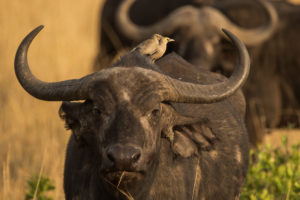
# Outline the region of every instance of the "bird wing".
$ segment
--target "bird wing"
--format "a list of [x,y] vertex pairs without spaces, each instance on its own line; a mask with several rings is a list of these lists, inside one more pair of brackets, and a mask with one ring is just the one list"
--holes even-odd
[[152,56],[156,54],[157,52],[158,54],[158,50],[153,51],[150,55]]

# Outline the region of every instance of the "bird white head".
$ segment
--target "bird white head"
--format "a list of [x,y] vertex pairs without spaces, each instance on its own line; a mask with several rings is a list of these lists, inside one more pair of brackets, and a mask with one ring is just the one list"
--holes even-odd
[[165,37],[159,34],[154,34],[152,37],[152,38],[157,40],[158,41],[160,42],[158,43],[165,43],[165,44],[169,42],[176,41],[174,39],[167,37]]

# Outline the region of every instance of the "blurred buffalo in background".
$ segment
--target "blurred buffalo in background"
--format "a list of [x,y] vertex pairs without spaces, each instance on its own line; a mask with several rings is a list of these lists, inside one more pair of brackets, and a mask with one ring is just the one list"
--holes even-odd
[[[100,35],[99,44],[99,53],[96,59],[95,64],[95,69],[101,69],[107,67],[112,61],[116,57],[121,53],[136,45],[141,41],[134,41],[127,37],[118,30],[115,21],[117,10],[120,5],[123,1],[121,0],[107,0],[104,4],[102,10],[100,13],[99,19],[101,19],[99,30]],[[175,9],[188,4],[196,5],[196,0],[172,0],[168,1],[152,0],[139,0],[134,3],[130,9],[130,17],[133,21],[135,23],[143,25],[149,25],[154,23],[160,20],[166,16]]]
[[[107,2],[104,8],[102,17],[101,42],[101,49],[98,60],[104,60],[101,58],[106,57],[104,62],[100,63],[101,67],[107,66],[107,62],[109,62],[123,50],[129,48],[145,39],[149,37],[154,33],[158,33],[169,36],[175,39],[177,43],[177,46],[172,45],[170,49],[176,52],[192,63],[210,69],[217,63],[220,49],[220,42],[223,36],[220,28],[226,28],[237,34],[246,45],[256,45],[261,43],[270,37],[276,28],[277,22],[277,14],[274,8],[268,3],[264,1],[259,1],[262,12],[266,14],[270,19],[267,19],[259,25],[249,30],[237,25],[231,21],[216,8],[209,6],[200,6],[196,6],[196,2],[187,1],[184,3],[194,3],[187,5],[182,4],[179,8],[176,8],[179,4],[174,1],[166,2],[162,5],[173,5],[174,10],[166,16],[162,15],[169,12],[159,10],[161,2],[158,4],[151,2],[158,10],[151,12],[150,17],[145,16],[144,12],[148,8],[147,1],[142,1],[128,0],[112,4],[112,1]],[[149,19],[153,19],[154,13],[160,13],[161,18],[148,25]],[[135,11],[133,6],[139,3],[141,7]],[[129,16],[133,12],[136,16]],[[168,10],[173,6],[167,6]]]
[[169,45],[168,51],[174,51],[192,63],[202,68],[228,75],[232,73],[236,58],[235,52],[220,32],[220,27],[225,27],[239,36],[248,47],[252,62],[252,70],[248,80],[243,90],[247,100],[247,109],[246,122],[250,137],[250,143],[254,145],[262,141],[264,135],[268,129],[285,126],[291,124],[299,126],[299,109],[298,100],[300,96],[300,92],[297,91],[300,85],[297,74],[299,62],[300,45],[298,41],[300,11],[298,6],[289,3],[285,1],[266,1],[216,0],[156,1],[138,0],[140,1],[128,0],[124,1],[112,0],[105,3],[101,19],[102,26],[100,30],[101,36],[98,56],[95,63],[95,69],[104,68],[133,46],[154,33],[160,33],[175,39],[176,43]]
[[[300,82],[298,77],[300,64],[300,43],[298,38],[300,33],[300,6],[294,5],[284,1],[271,1],[272,5],[276,8],[279,20],[277,29],[273,35],[266,42],[249,48],[252,64],[252,69],[248,80],[244,88],[244,92],[247,100],[247,111],[246,120],[251,142],[253,144],[262,141],[264,135],[269,128],[285,127],[291,125],[294,127],[299,127],[299,114]],[[266,19],[266,16],[258,12],[255,4],[248,1],[235,1],[237,3],[228,2],[223,4],[213,3],[233,21],[241,26],[249,28],[255,27],[260,24],[261,19]],[[222,45],[223,49],[221,63],[214,68],[213,71],[220,71],[221,73],[229,75],[234,67],[231,62],[234,49],[233,50],[225,41]]]

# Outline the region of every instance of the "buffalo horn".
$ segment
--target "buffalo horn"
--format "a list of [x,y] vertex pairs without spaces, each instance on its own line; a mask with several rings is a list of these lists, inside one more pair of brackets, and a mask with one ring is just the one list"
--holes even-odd
[[[220,12],[219,11],[214,14],[216,15],[211,18],[211,23],[215,23],[215,25],[219,27],[219,28],[224,27],[232,32],[239,37],[239,39],[243,41],[243,43],[249,46],[254,46],[259,44],[265,41],[270,38],[276,29],[278,24],[278,16],[277,12],[272,4],[265,0],[257,0],[263,7],[268,15],[269,19],[268,23],[265,24],[256,28],[249,29],[249,28],[246,29],[239,26],[238,26],[232,22]],[[221,19],[217,22],[216,19]]]
[[[239,59],[238,65],[235,69],[231,77],[226,81],[210,85],[201,85],[182,81],[160,74],[157,76],[161,76],[160,80],[164,85],[165,90],[161,94],[163,100],[167,101],[187,103],[213,103],[225,99],[237,91],[243,84],[246,80],[249,73],[250,65],[250,59],[246,48],[242,42],[235,36],[227,30],[223,30],[226,35],[231,39],[238,51]],[[28,49],[32,41],[44,26],[39,26],[26,36],[20,45],[17,51],[15,61],[15,72],[18,79],[23,88],[30,94],[38,99],[50,101],[62,101],[83,100],[88,98],[88,87],[90,82],[101,79],[106,76],[105,70],[101,72],[96,72],[79,79],[75,79],[58,82],[51,82],[53,83],[44,82],[36,78],[30,71],[27,60],[27,55]]]
[[[176,29],[180,27],[182,28],[191,25],[207,28],[198,22],[200,22],[211,25],[212,29],[214,27],[219,30],[223,27],[231,31],[236,35],[247,45],[255,45],[260,43],[264,41],[270,37],[274,32],[277,26],[278,22],[278,15],[274,7],[268,2],[264,0],[256,0],[261,3],[266,11],[270,19],[268,23],[259,27],[250,29],[246,29],[236,25],[232,22],[221,12],[215,8],[206,6],[201,8],[196,8],[192,6],[184,6],[179,8],[175,10],[165,18],[158,22],[152,25],[148,26],[140,26],[133,23],[130,19],[129,15],[129,11],[131,6],[136,0],[123,0],[118,9],[116,15],[116,23],[120,31],[128,37],[129,39],[141,41],[149,37],[154,33],[158,33],[166,35],[173,33]],[[201,13],[201,16],[198,15]]]
[[32,32],[27,35],[21,43],[17,51],[15,59],[15,72],[18,79],[23,88],[30,94],[35,97],[42,100],[53,101],[60,101],[81,100],[87,98],[87,93],[84,88],[85,84],[84,83],[88,81],[88,76],[84,77],[80,79],[75,79],[58,82],[52,82],[50,83],[42,81],[36,78],[31,72],[28,65],[27,56],[28,49],[32,41],[35,37],[43,28],[43,26],[39,26],[32,31]]
[[238,51],[238,63],[231,77],[225,81],[219,83],[208,85],[201,85],[187,82],[183,82],[176,79],[173,79],[167,76],[164,76],[167,87],[170,90],[161,94],[163,99],[167,101],[186,103],[212,103],[220,101],[228,97],[236,92],[245,82],[248,76],[250,68],[250,60],[248,52],[245,46],[237,37],[227,30],[222,29],[225,34],[229,37]]

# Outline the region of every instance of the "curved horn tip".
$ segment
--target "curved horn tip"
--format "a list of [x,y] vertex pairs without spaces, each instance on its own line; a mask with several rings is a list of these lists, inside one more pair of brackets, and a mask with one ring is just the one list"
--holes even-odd
[[221,29],[224,33],[232,42],[236,43],[236,42],[240,43],[240,44],[242,48],[246,48],[245,44],[234,34],[230,31],[224,28],[221,28]]
[[40,25],[34,29],[39,29],[40,30],[44,28],[44,25]]
[[28,35],[33,36],[33,39],[44,27],[44,25],[40,25],[37,27],[28,34]]
[[[28,49],[29,46],[32,41],[36,36],[44,27],[45,26],[41,25],[37,27],[28,34],[23,40],[19,46],[18,50],[17,51],[17,56],[19,52],[24,51],[22,50],[23,48]],[[26,49],[25,51],[27,51]]]
[[233,33],[228,30],[224,28],[221,28],[222,32],[231,39],[232,37],[236,37]]
[[33,35],[34,36],[38,34],[44,27],[44,25],[40,25],[37,27],[28,34],[29,35]]
[[36,36],[44,27],[45,26],[41,25],[37,27],[28,34],[23,40],[19,46],[17,50],[17,52],[15,58],[15,63],[17,63],[17,62],[20,58],[21,55],[22,57],[22,53],[23,51],[26,55],[28,50],[28,49],[32,41]]

